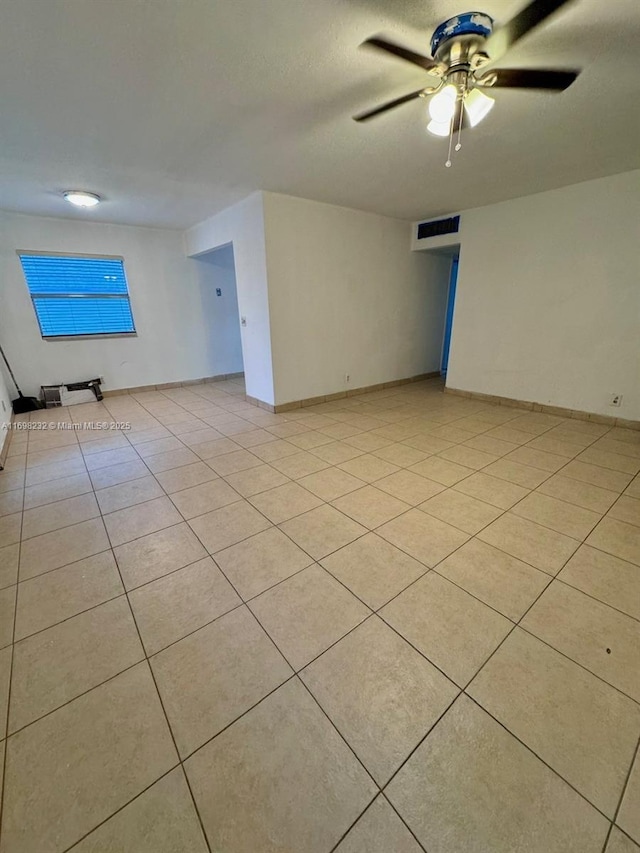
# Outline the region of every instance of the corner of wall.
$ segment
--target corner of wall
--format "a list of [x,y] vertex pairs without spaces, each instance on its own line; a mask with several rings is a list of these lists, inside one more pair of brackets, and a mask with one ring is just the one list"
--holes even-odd
[[12,420],[12,410],[9,392],[2,367],[0,367],[0,468],[4,460],[4,456],[8,449],[10,425]]
[[238,303],[240,315],[246,318],[247,326],[242,328],[242,345],[247,393],[252,397],[271,405],[275,403],[271,343],[271,322],[269,310],[267,265],[265,242],[265,203],[263,191],[256,191],[235,204],[194,226],[185,233],[185,252],[192,258],[228,244],[233,244]]

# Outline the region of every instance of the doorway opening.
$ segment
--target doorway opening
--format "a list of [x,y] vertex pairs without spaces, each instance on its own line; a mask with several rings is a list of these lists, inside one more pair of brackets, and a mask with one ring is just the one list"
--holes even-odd
[[449,279],[446,311],[440,369],[441,376],[446,377],[448,367],[453,321],[458,273],[459,259],[459,254],[452,255]]
[[208,362],[211,366],[211,376],[230,375],[244,373],[244,364],[233,245],[231,243],[198,256],[194,260],[197,266],[203,315],[207,322],[208,333],[207,338]]

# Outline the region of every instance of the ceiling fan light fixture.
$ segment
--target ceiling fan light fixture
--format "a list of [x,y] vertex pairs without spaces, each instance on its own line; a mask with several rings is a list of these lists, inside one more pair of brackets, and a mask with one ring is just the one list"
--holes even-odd
[[452,84],[448,84],[442,88],[439,92],[430,99],[428,108],[429,114],[433,122],[440,124],[444,123],[448,126],[455,113],[455,106],[458,95],[458,90],[456,86]]
[[466,96],[464,103],[465,109],[471,125],[473,128],[484,119],[489,114],[495,103],[495,99],[488,96],[476,88],[471,90]]
[[427,130],[434,135],[441,137],[448,137],[451,129],[451,120],[443,122],[438,122],[432,119],[427,126]]
[[365,121],[413,100],[429,96],[427,130],[435,136],[448,139],[448,156],[444,166],[452,167],[452,153],[461,150],[465,128],[477,126],[494,107],[494,99],[483,92],[488,88],[523,90],[560,93],[570,87],[580,74],[580,70],[537,68],[494,68],[494,63],[501,60],[505,53],[557,11],[571,4],[575,0],[520,0],[527,5],[511,19],[496,27],[491,16],[478,11],[460,14],[441,23],[434,31],[431,42],[431,56],[424,55],[380,36],[369,38],[363,44],[405,61],[438,79],[439,84],[414,91],[354,117],[356,121]]

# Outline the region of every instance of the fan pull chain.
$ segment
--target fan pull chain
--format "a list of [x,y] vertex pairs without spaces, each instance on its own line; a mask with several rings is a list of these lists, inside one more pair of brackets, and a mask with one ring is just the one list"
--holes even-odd
[[[467,81],[465,80],[461,87],[460,102],[460,112],[457,130],[457,142],[455,146],[456,153],[462,149],[461,139],[461,134],[464,112],[464,101],[467,91]],[[448,157],[445,166],[449,169],[452,164],[451,155],[452,157],[453,137],[456,132],[455,123],[455,115],[451,120],[450,132],[449,134]]]
[[452,143],[454,132],[454,123],[453,118],[450,123],[449,141],[448,148],[448,157],[445,165],[447,168],[451,168],[452,163],[451,159]]
[[460,100],[460,112],[458,130],[458,139],[457,143],[455,147],[455,151],[458,152],[462,148],[461,139],[461,133],[463,121],[464,113],[464,102],[467,92],[467,80],[466,77],[462,86],[462,90]]
[[464,105],[464,101],[462,98],[461,103],[460,112],[460,116],[458,128],[458,140],[455,149],[456,152],[460,151],[462,146],[461,141],[461,132],[463,120]]

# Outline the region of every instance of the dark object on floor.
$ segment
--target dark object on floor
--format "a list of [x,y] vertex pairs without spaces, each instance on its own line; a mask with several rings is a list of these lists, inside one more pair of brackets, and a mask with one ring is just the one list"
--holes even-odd
[[69,391],[91,390],[94,394],[97,401],[101,401],[103,397],[100,386],[101,380],[97,378],[89,381],[68,384],[64,387]]
[[103,397],[100,386],[101,381],[100,378],[90,380],[66,384],[50,385],[41,387],[41,395],[46,408],[51,408],[63,406],[67,406],[95,401],[101,401]]
[[0,352],[10,375],[18,392],[19,397],[12,401],[12,406],[14,414],[21,414],[44,408],[44,404],[35,397],[25,397],[22,393],[18,385],[12,370],[1,346],[0,347]]

